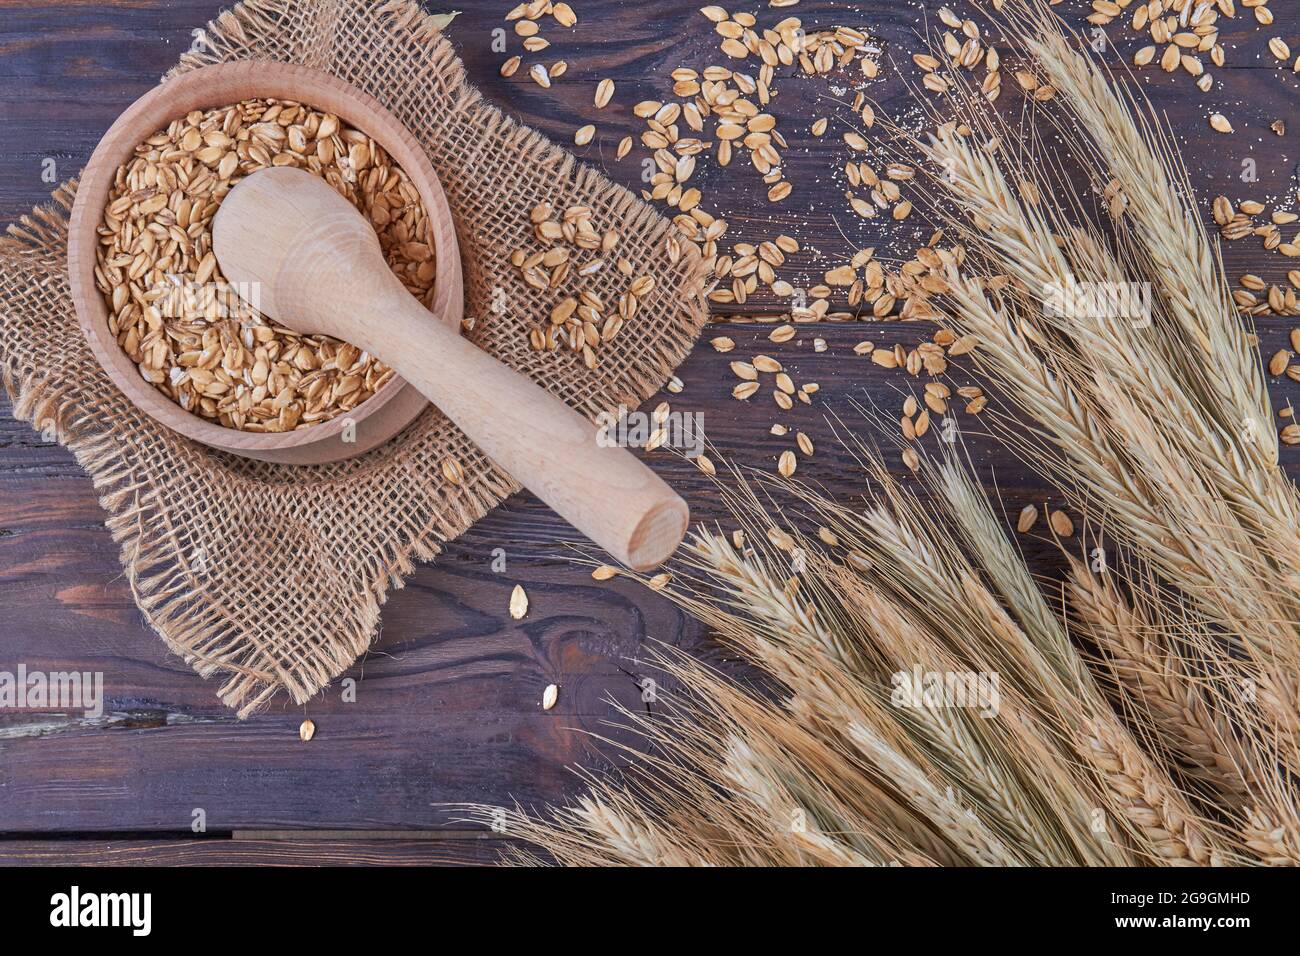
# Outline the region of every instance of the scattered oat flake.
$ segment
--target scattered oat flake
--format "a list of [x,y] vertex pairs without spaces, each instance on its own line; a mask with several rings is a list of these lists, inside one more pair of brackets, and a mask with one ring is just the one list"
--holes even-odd
[[313,737],[315,732],[315,726],[313,720],[307,719],[300,724],[299,731],[299,737],[302,742],[310,741]]
[[1054,510],[1050,516],[1050,524],[1053,531],[1061,537],[1071,537],[1074,533],[1074,526],[1073,522],[1067,514],[1061,510]]
[[1022,508],[1017,520],[1017,531],[1021,533],[1025,533],[1032,529],[1038,518],[1038,510],[1035,505],[1030,504]]
[[598,581],[603,581],[611,579],[619,574],[618,568],[607,565],[602,565],[593,570],[591,574],[592,578]]
[[463,468],[455,459],[447,458],[443,460],[441,468],[445,479],[451,484],[460,486],[463,482],[464,476]]
[[979,342],[978,337],[973,335],[965,335],[955,340],[948,350],[948,354],[954,356],[965,354],[975,349]]
[[521,585],[516,585],[511,594],[509,605],[509,611],[512,618],[518,620],[523,618],[527,613],[529,606],[529,601],[526,593]]
[[542,698],[542,708],[545,712],[551,710],[556,704],[558,700],[558,686],[555,684],[549,684],[544,690]]
[[776,547],[780,550],[786,552],[791,552],[795,546],[795,542],[792,536],[782,530],[775,528],[769,528],[767,532],[768,540]]

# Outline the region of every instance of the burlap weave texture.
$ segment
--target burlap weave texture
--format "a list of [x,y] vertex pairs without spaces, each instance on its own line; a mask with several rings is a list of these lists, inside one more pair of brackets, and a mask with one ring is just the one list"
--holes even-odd
[[[104,375],[81,336],[67,286],[65,216],[76,188],[71,182],[14,228],[0,247],[0,369],[18,416],[57,436],[94,480],[136,601],[152,627],[203,676],[219,680],[219,697],[244,717],[284,690],[296,702],[304,702],[351,665],[375,638],[386,592],[516,489],[437,409],[428,409],[396,439],[363,457],[325,467],[278,466],[233,457],[183,439],[135,409]],[[691,247],[674,263],[664,241],[675,227],[638,198],[485,102],[467,80],[454,50],[418,5],[407,0],[249,0],[208,25],[204,50],[183,56],[178,71],[228,60],[271,59],[308,65],[331,73],[376,97],[416,135],[440,176],[455,219],[464,267],[467,315],[477,318],[471,337],[483,348],[534,378],[590,417],[623,403],[634,407],[657,390],[690,349],[707,317],[702,263]],[[528,210],[543,200],[557,207],[590,205],[598,222],[620,230],[620,247],[657,285],[590,372],[575,354],[531,352],[527,329],[554,304],[522,281],[507,259],[512,249],[532,246]],[[607,302],[616,302],[627,280],[611,268],[589,284]],[[439,464],[449,456],[463,463],[466,479],[459,487],[444,480]]]

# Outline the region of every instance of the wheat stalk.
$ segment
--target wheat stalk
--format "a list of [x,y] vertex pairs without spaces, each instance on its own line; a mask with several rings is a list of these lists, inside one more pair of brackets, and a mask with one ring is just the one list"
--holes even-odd
[[[1154,123],[1143,121],[1143,112],[1134,101],[1122,98],[1119,85],[1109,80],[1097,63],[1070,46],[1060,20],[1034,2],[1021,8],[1028,16],[1011,15],[1008,22],[1084,128],[1111,175],[1122,185],[1126,212],[1140,224],[1134,233],[1149,259],[1145,274],[1158,282],[1181,329],[1224,374],[1199,376],[1215,393],[1215,400],[1204,403],[1207,411],[1220,412],[1220,423],[1226,433],[1237,434],[1249,419],[1258,426],[1257,439],[1240,447],[1242,456],[1271,471],[1278,461],[1277,441],[1270,426],[1269,405],[1260,365],[1241,322],[1223,319],[1237,316],[1223,274],[1199,216],[1180,199],[1191,191],[1174,151]],[[1274,500],[1292,520],[1296,514],[1284,497]]]
[[[1276,784],[1280,761],[1284,777],[1297,768],[1297,663],[1297,501],[1294,487],[1276,467],[1276,443],[1255,440],[1269,419],[1258,359],[1226,296],[1226,284],[1196,216],[1181,200],[1185,187],[1158,131],[1144,124],[1090,60],[1074,50],[1040,4],[1031,3],[1032,13],[1012,17],[1011,35],[1033,54],[1085,135],[1077,136],[1060,122],[1065,148],[1080,157],[1096,155],[1124,192],[1123,214],[1115,224],[1128,259],[1120,267],[1090,231],[1070,227],[1068,202],[1035,208],[1036,190],[1010,190],[996,161],[965,138],[943,129],[926,150],[942,167],[944,181],[968,218],[966,233],[994,267],[1010,276],[1012,291],[994,304],[983,285],[954,276],[954,318],[960,330],[988,338],[976,361],[995,380],[1010,385],[1016,403],[1037,421],[1053,452],[1021,440],[1017,447],[1048,474],[1060,479],[1079,505],[1100,515],[1109,529],[1140,552],[1178,592],[1171,599],[1194,606],[1200,626],[1182,627],[1173,648],[1193,660],[1179,662],[1173,679],[1187,683],[1194,666],[1207,668],[1213,680],[1181,695],[1199,694],[1201,716],[1187,730],[1193,739],[1210,727],[1220,727],[1221,750],[1232,750],[1244,778],[1262,782],[1257,795],[1272,809],[1258,815],[1284,831],[1295,825],[1290,784]],[[1060,246],[1070,250],[1064,277],[1146,278],[1160,289],[1153,333],[1142,334],[1125,324],[1046,314],[1042,283],[1062,280]],[[1222,756],[1193,747],[1205,775],[1222,774]],[[1257,687],[1258,708],[1234,699],[1230,687],[1244,683]],[[1200,348],[1170,348],[1182,338],[1191,338]]]
[[[858,645],[854,655],[845,654],[846,638],[831,636],[831,629],[819,619],[835,620],[829,601],[818,601],[817,625],[772,573],[760,556],[742,558],[721,535],[699,535],[688,545],[688,554],[708,576],[695,593],[672,592],[682,605],[738,646],[799,695],[807,710],[838,727],[856,727],[855,744],[869,738],[862,728],[885,728],[898,749],[901,725],[882,710],[861,688],[863,677],[884,685],[899,660],[925,659],[930,667],[938,666],[935,644],[902,610],[843,571],[832,581],[830,568],[823,569],[828,589],[844,594],[840,618],[847,613],[861,630],[836,628],[842,633],[875,634],[874,646]],[[996,765],[980,760],[969,723],[945,714],[907,714],[912,750],[922,749],[931,755],[927,765],[972,806],[986,806],[997,816],[993,828],[1020,847],[1037,847],[1037,863],[1060,859],[1061,848],[1042,843],[1051,828],[1031,819],[1015,781],[998,774]],[[724,609],[701,599],[710,583],[721,586],[729,601]],[[849,673],[831,663],[836,657],[856,660],[857,673]],[[767,625],[761,631],[750,622]],[[987,852],[994,841],[985,839]]]
[[1182,669],[1182,659],[1157,643],[1177,631],[1167,622],[1152,622],[1129,604],[1102,575],[1090,574],[1079,561],[1072,561],[1068,584],[1071,607],[1087,638],[1099,647],[1104,667],[1130,706],[1138,708],[1142,719],[1162,746],[1174,751],[1183,772],[1207,785],[1223,806],[1239,808],[1247,801],[1248,786],[1243,774],[1250,761],[1238,748],[1232,729],[1206,706],[1197,684]]
[[[766,864],[1189,864],[1298,862],[1300,847],[1295,771],[1300,768],[1300,553],[1300,500],[1278,467],[1259,362],[1231,305],[1218,259],[1190,206],[1174,150],[1088,59],[1075,52],[1039,0],[1027,0],[1009,18],[1009,34],[1057,89],[1067,117],[1051,120],[1067,153],[1093,162],[1111,182],[1108,224],[1089,224],[1083,202],[1049,187],[1063,176],[1043,143],[985,113],[942,125],[921,148],[957,209],[951,224],[966,245],[937,252],[949,284],[947,323],[980,343],[972,359],[1022,416],[992,417],[999,437],[1066,492],[1108,560],[1104,579],[1073,559],[1063,601],[1050,599],[1029,572],[983,490],[955,455],[921,462],[926,499],[889,476],[878,455],[857,441],[849,445],[868,475],[866,501],[851,508],[794,482],[720,484],[723,502],[740,528],[735,537],[704,529],[693,538],[666,593],[772,680],[759,691],[739,686],[697,660],[666,650],[655,660],[684,690],[677,708],[622,716],[651,748],[621,780],[594,780],[586,803],[508,821],[563,862]],[[1050,290],[1076,281],[1149,282],[1158,293],[1146,328],[1048,309]],[[942,702],[900,706],[888,688],[907,669],[999,676],[999,707],[991,716]]]

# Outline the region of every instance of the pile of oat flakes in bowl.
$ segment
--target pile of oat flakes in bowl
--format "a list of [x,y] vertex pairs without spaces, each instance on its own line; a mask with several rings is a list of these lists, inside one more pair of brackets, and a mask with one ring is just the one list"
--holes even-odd
[[212,249],[211,222],[223,198],[242,177],[269,166],[295,166],[319,175],[357,207],[375,227],[387,262],[408,290],[427,306],[432,302],[436,267],[429,222],[415,186],[376,142],[336,117],[287,100],[256,99],[185,115],[146,140],[117,171],[100,227],[95,280],[108,305],[110,331],[147,381],[186,410],[227,427],[250,432],[284,432],[326,421],[359,405],[391,379],[393,371],[356,347],[326,336],[300,334],[271,323],[246,304],[222,276]]

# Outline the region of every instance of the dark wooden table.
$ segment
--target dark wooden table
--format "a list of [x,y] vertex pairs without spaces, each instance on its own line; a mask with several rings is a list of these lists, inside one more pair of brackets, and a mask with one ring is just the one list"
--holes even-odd
[[[664,641],[724,660],[698,626],[656,595],[625,580],[599,584],[552,543],[563,530],[557,518],[530,496],[513,498],[410,579],[385,607],[381,638],[347,675],[358,679],[356,702],[344,702],[336,685],[304,708],[283,703],[243,723],[218,704],[212,688],[166,652],[133,605],[91,484],[67,452],[0,410],[0,668],[103,671],[106,702],[102,718],[0,711],[0,862],[124,862],[209,863],[290,861],[483,862],[501,845],[494,834],[468,831],[442,804],[460,800],[537,806],[566,799],[581,787],[570,767],[608,768],[613,758],[585,732],[608,732],[612,699],[637,707],[647,641]],[[0,1],[0,220],[11,221],[47,196],[51,162],[59,180],[74,176],[113,117],[171,66],[199,26],[225,6],[217,0],[124,0],[114,3]],[[471,2],[449,31],[476,82],[490,99],[563,143],[593,115],[590,90],[603,75],[617,79],[616,105],[599,115],[599,140],[579,153],[628,186],[639,188],[642,150],[615,164],[612,148],[633,126],[631,103],[666,95],[671,68],[713,62],[714,41],[693,2],[574,1],[581,23],[571,36],[551,29],[554,56],[570,60],[570,76],[545,93],[522,76],[501,79],[492,36],[512,2]],[[1266,40],[1280,34],[1296,49],[1299,21],[1280,10],[1275,30],[1258,30],[1246,10],[1223,33],[1233,53],[1219,89],[1203,95],[1186,78],[1144,73],[1147,93],[1175,120],[1193,182],[1203,196],[1294,196],[1299,120],[1295,76],[1275,68]],[[774,352],[803,380],[821,383],[817,405],[780,416],[813,437],[819,450],[800,472],[849,498],[862,481],[823,417],[853,397],[894,411],[911,380],[852,355],[856,341],[915,345],[928,330],[896,322],[803,327],[796,341],[772,347],[762,326],[728,327],[740,353]],[[701,411],[709,438],[737,463],[772,470],[782,446],[765,435],[778,410],[769,403],[732,401],[728,360],[702,342],[678,373],[687,385],[673,407]],[[776,211],[775,224],[836,256],[855,245],[901,244],[843,213],[824,150],[796,133],[786,167],[795,183],[815,184]],[[810,26],[847,23],[867,27],[904,61],[936,1],[806,2],[793,9]],[[706,193],[740,238],[771,235],[774,215],[751,178],[705,173]],[[1052,494],[990,442],[972,439],[975,461],[1012,510]],[[657,454],[654,466],[685,493],[698,520],[722,520],[715,497],[692,467]],[[800,80],[782,85],[780,114],[790,117],[824,115],[826,83]],[[1282,281],[1285,261],[1243,241],[1227,249],[1228,269]],[[509,620],[506,601],[515,582],[525,584],[533,609],[523,622]],[[1266,353],[1284,345],[1291,321],[1271,318],[1259,326]],[[1240,134],[1218,137],[1204,122],[1210,105],[1229,113]],[[541,690],[552,681],[563,688],[555,711],[540,711]],[[300,744],[297,725],[308,714],[318,726],[314,741]],[[1245,187],[1239,175],[1245,159],[1255,160],[1259,182]],[[1297,396],[1295,382],[1274,383],[1279,405]],[[1035,561],[1047,561],[1047,546],[1029,539],[1025,548]],[[1281,139],[1266,128],[1278,117],[1294,129]],[[495,548],[506,551],[506,573],[490,569]],[[884,101],[903,107],[902,86],[894,84]],[[1139,43],[1112,29],[1130,55]],[[815,354],[812,337],[824,337],[829,350]],[[192,832],[198,810],[207,830]],[[1300,451],[1284,452],[1293,470]]]

